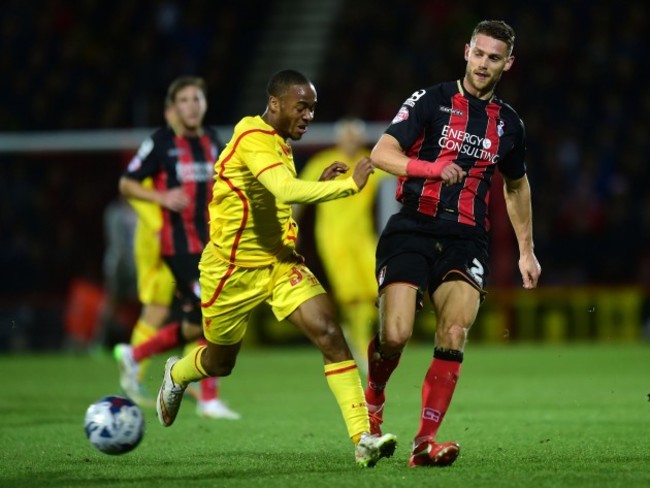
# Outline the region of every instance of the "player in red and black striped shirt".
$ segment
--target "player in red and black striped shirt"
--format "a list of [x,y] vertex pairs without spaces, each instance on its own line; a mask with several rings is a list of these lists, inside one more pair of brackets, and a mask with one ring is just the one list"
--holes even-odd
[[436,343],[431,364],[424,380],[419,430],[414,440],[409,466],[445,466],[454,462],[460,449],[456,442],[437,443],[435,437],[450,403],[460,371],[467,334],[476,317],[488,274],[488,205],[492,178],[497,168],[504,177],[506,205],[520,248],[519,267],[525,288],[535,288],[541,271],[533,246],[530,188],[526,175],[524,126],[514,110],[495,96],[494,89],[503,72],[509,70],[513,62],[514,30],[503,21],[483,21],[478,24],[465,48],[466,71],[463,80],[443,83],[415,92],[406,100],[372,152],[373,164],[400,177],[396,198],[403,204],[402,210],[390,219],[378,243],[376,263],[381,323],[379,333],[369,345],[369,371],[366,398],[374,432],[380,432],[385,398],[384,389],[412,332],[416,310],[421,307],[423,294],[428,293],[437,317]]
[[[207,108],[205,80],[198,77],[185,76],[178,78],[170,84],[165,104],[173,110],[176,123],[158,130],[149,138],[143,142],[120,180],[120,191],[127,197],[153,202],[161,206],[163,223],[160,233],[161,256],[174,274],[177,296],[181,300],[183,313],[182,338],[187,342],[202,338],[202,329],[198,265],[203,250],[208,240],[208,204],[212,197],[212,188],[214,180],[214,164],[223,147],[214,129],[202,124]],[[138,346],[149,354],[166,350],[180,342],[178,323],[161,329],[154,339]],[[203,381],[201,385],[203,403],[199,402],[199,407],[208,409],[201,414],[218,417],[224,416],[210,414],[210,397],[216,398],[216,385],[207,389]],[[153,179],[153,189],[142,183],[147,177]]]

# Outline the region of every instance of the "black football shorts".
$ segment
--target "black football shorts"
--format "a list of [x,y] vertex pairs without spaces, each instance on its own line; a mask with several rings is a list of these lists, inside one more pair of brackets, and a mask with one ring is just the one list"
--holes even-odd
[[489,271],[488,264],[488,245],[487,236],[473,229],[463,229],[458,226],[469,227],[462,224],[441,222],[424,215],[401,212],[390,218],[379,240],[376,255],[376,274],[379,290],[393,283],[408,283],[419,289],[418,306],[422,307],[421,296],[426,291],[430,297],[441,283],[450,279],[463,279],[476,288],[483,299]]
[[200,254],[181,254],[172,256],[164,256],[164,260],[172,272],[176,281],[176,295],[181,303],[184,315],[191,324],[202,324],[201,311],[200,303],[201,303],[199,283],[199,263],[201,256]]

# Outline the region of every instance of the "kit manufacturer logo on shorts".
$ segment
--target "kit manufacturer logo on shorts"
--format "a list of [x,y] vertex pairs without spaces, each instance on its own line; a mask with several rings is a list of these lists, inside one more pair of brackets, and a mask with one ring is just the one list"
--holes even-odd
[[377,277],[379,287],[380,286],[384,283],[386,272],[386,266],[382,267]]

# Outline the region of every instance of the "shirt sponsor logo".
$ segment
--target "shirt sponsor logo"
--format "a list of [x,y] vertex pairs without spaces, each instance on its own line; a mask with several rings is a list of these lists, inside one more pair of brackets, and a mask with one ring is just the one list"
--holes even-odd
[[450,114],[458,116],[463,116],[465,112],[449,107],[443,106],[439,106],[439,111]]
[[190,163],[176,163],[176,176],[179,182],[183,183],[192,182],[205,182],[209,180],[213,177],[213,168],[211,163],[205,162],[194,162]]
[[407,107],[403,106],[402,106],[391,122],[391,124],[395,124],[407,120],[409,117],[409,111]]
[[438,142],[441,148],[463,154],[481,160],[487,161],[492,164],[496,164],[499,158],[497,153],[491,151],[494,143],[490,139],[450,127],[449,125],[445,125],[442,130],[442,134]]

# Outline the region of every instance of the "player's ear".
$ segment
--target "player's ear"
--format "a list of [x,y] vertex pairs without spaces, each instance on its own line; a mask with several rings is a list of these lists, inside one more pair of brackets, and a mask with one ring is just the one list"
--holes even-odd
[[270,95],[268,101],[268,106],[269,110],[273,113],[277,113],[279,111],[280,107],[280,100],[276,97],[272,95]]
[[513,56],[509,56],[504,67],[504,71],[508,71],[511,67],[514,62],[515,57]]
[[466,42],[464,52],[464,57],[465,61],[467,61],[469,60],[470,44],[467,44]]

